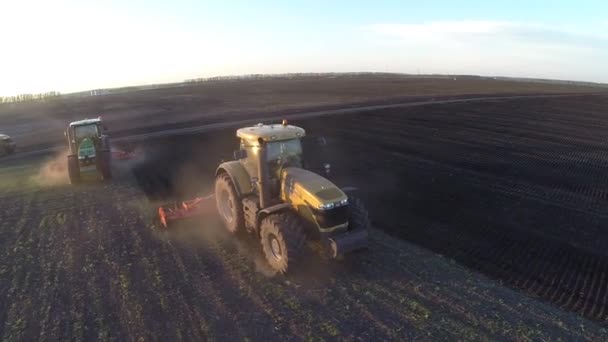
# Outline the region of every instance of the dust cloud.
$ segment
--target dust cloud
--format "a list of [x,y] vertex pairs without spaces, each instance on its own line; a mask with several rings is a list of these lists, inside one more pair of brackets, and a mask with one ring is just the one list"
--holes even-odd
[[69,184],[69,178],[67,166],[67,157],[69,153],[69,150],[64,150],[51,159],[46,161],[40,168],[37,174],[33,175],[31,180],[36,184],[43,187],[49,187]]
[[171,192],[178,195],[183,194],[189,198],[199,196],[207,196],[214,192],[214,179],[212,176],[202,175],[206,174],[201,170],[201,166],[194,163],[185,163],[177,168],[177,172],[175,174],[171,183],[172,187]]
[[147,156],[145,151],[141,145],[130,144],[116,145],[111,145],[112,161],[112,167],[113,173],[121,175],[130,174],[139,165],[143,163]]
[[[156,217],[158,206],[163,205],[171,206],[175,200],[180,201],[192,199],[198,196],[203,197],[213,194],[215,181],[215,170],[223,160],[230,160],[234,141],[234,132],[230,130],[193,137],[184,137],[177,139],[152,142],[144,146],[146,153],[144,160],[134,169],[134,176],[148,200],[149,212]],[[159,223],[153,224],[153,230],[159,238],[177,248],[190,248],[208,257],[223,259],[222,263],[243,262],[250,264],[251,269],[266,276],[274,275],[273,270],[268,266],[262,253],[259,238],[254,234],[239,234],[233,235],[227,231],[220,221],[215,208],[215,198],[209,198],[211,210],[201,215],[177,222],[166,231],[162,230]]]
[[[238,254],[251,265],[252,269],[261,274],[268,277],[273,277],[276,273],[267,263],[262,253],[260,244],[255,234],[241,233],[234,235],[228,232],[223,226],[215,212],[211,212],[176,224],[163,234],[164,240],[168,241],[172,244],[176,243],[182,246],[189,246],[202,251],[225,251],[216,255],[221,258],[235,259],[229,254]],[[211,201],[216,201],[212,197]]]

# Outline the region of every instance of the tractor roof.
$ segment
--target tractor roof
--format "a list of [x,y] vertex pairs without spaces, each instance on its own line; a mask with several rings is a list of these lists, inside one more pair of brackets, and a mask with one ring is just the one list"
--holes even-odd
[[297,138],[301,138],[305,136],[305,130],[297,126],[289,125],[285,122],[282,124],[271,124],[265,125],[260,123],[254,126],[238,129],[236,134],[239,138],[251,141],[255,141],[261,138],[265,141],[277,141]]
[[101,118],[97,118],[93,119],[87,119],[71,122],[69,125],[70,127],[77,126],[93,124],[96,124],[102,121]]

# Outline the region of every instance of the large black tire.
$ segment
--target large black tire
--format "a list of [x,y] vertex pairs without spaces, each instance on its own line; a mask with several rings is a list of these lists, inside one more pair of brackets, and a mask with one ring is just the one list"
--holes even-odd
[[111,161],[111,151],[100,151],[96,157],[96,165],[97,169],[101,176],[102,180],[109,180],[112,178]]
[[349,231],[359,231],[364,230],[369,234],[370,225],[369,215],[367,210],[362,200],[354,196],[348,198],[349,204]]
[[260,228],[260,237],[263,252],[268,263],[273,270],[278,273],[284,274],[294,269],[300,259],[306,239],[300,218],[289,212],[282,212],[269,215],[262,220]]
[[80,168],[79,164],[78,157],[77,155],[69,155],[68,158],[68,172],[71,185],[72,184],[78,184],[80,181]]
[[228,231],[233,234],[244,232],[244,215],[241,201],[238,197],[233,183],[228,174],[226,173],[221,173],[216,177],[215,188],[215,194],[217,210],[223,224]]

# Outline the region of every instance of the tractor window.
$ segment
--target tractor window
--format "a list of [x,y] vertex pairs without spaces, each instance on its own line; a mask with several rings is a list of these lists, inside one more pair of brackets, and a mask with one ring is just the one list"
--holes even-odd
[[272,161],[276,160],[280,158],[291,157],[296,157],[299,159],[302,153],[302,149],[301,144],[299,139],[290,139],[292,140],[277,141],[268,143],[267,147],[267,151],[268,161]]
[[76,139],[78,140],[82,139],[86,137],[91,137],[98,136],[98,129],[97,125],[93,124],[89,125],[74,126],[74,134]]

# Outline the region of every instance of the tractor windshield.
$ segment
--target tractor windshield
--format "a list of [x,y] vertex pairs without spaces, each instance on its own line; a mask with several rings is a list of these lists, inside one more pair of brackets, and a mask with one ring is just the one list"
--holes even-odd
[[87,125],[82,125],[76,126],[75,125],[74,130],[75,139],[80,140],[87,137],[94,137],[98,136],[98,126],[95,124],[91,124]]
[[297,164],[301,163],[301,159],[302,151],[301,143],[299,139],[292,139],[290,140],[276,141],[268,143],[267,148],[267,153],[268,161],[276,161],[280,160],[294,162]]

